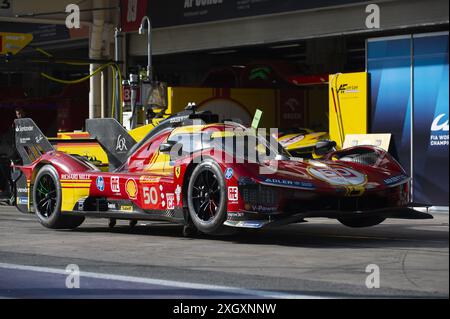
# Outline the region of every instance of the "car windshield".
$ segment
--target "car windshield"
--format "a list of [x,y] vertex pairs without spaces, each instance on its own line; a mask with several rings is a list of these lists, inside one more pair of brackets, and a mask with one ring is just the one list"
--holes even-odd
[[262,162],[262,161],[278,159],[281,157],[290,157],[290,154],[273,138],[245,132],[244,134],[225,134],[225,136],[213,137],[212,144],[212,148],[223,150],[228,153],[233,155],[238,158],[251,162]]

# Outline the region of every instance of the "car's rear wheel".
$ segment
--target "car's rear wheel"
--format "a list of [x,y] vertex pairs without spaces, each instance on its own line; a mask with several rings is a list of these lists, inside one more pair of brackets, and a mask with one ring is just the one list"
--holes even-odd
[[377,216],[364,216],[362,217],[348,217],[338,218],[338,221],[342,224],[348,227],[357,228],[369,227],[377,225],[381,223],[385,220],[385,218]]
[[205,160],[194,169],[190,178],[187,195],[189,215],[194,226],[201,232],[209,234],[221,234],[227,227],[223,225],[227,217],[226,183],[222,172],[218,164],[211,160]]
[[72,229],[81,225],[85,218],[81,216],[62,216],[61,211],[62,195],[61,186],[58,175],[54,167],[50,165],[46,165],[40,169],[36,177],[33,189],[33,201],[36,214],[41,224],[48,228],[55,229]]

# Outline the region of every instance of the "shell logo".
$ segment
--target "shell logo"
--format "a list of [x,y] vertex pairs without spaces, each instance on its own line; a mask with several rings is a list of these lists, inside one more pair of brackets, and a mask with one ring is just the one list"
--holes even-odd
[[129,179],[126,181],[125,188],[126,192],[130,199],[135,199],[137,198],[138,190],[137,184],[135,180],[133,179]]

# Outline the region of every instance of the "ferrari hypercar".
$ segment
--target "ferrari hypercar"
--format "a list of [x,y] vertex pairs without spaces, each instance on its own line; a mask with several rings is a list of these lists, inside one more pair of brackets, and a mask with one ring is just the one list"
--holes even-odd
[[292,155],[297,157],[308,158],[312,158],[316,144],[320,141],[329,139],[329,136],[327,132],[315,132],[309,129],[303,128],[292,128],[290,129],[279,129],[277,135],[275,136],[280,144]]
[[148,133],[140,142],[136,142],[115,119],[86,119],[87,132],[104,148],[109,160],[109,172],[104,172],[83,157],[56,151],[31,119],[16,119],[16,146],[24,164],[13,166],[18,206],[19,211],[35,213],[42,226],[54,229],[74,229],[89,217],[131,221],[150,220],[173,222],[184,225],[184,234],[227,234],[242,227],[255,229],[305,221],[314,217],[333,218],[350,227],[376,226],[387,218],[423,219],[433,216],[409,208],[409,177],[395,159],[381,149],[372,146],[356,147],[328,153],[320,160],[292,157],[273,137],[257,134],[256,130],[248,129],[237,123],[218,121],[218,116],[207,112],[184,111],[168,118]]

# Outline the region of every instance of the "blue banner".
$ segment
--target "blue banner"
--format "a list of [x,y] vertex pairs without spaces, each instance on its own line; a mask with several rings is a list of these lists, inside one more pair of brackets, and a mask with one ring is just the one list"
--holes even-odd
[[[370,76],[371,98],[371,133],[393,133],[393,152],[408,173],[413,170],[413,203],[440,206],[448,206],[449,200],[448,188],[449,184],[449,148],[449,80],[448,57],[448,32],[436,34],[425,34],[375,39],[369,40],[367,46],[367,69]],[[414,118],[413,129],[413,136],[411,136],[411,114]],[[414,159],[411,164],[411,151]]]
[[410,172],[411,162],[411,86],[411,36],[369,40],[367,47],[367,69],[369,73],[370,89],[371,122],[370,129],[371,133],[392,133],[393,139],[391,147],[391,151],[408,173]]
[[448,207],[449,182],[449,68],[448,63],[449,41],[448,34],[434,34],[414,36],[414,126],[414,137],[413,141],[414,149],[413,155],[414,178],[414,198],[415,202]]

